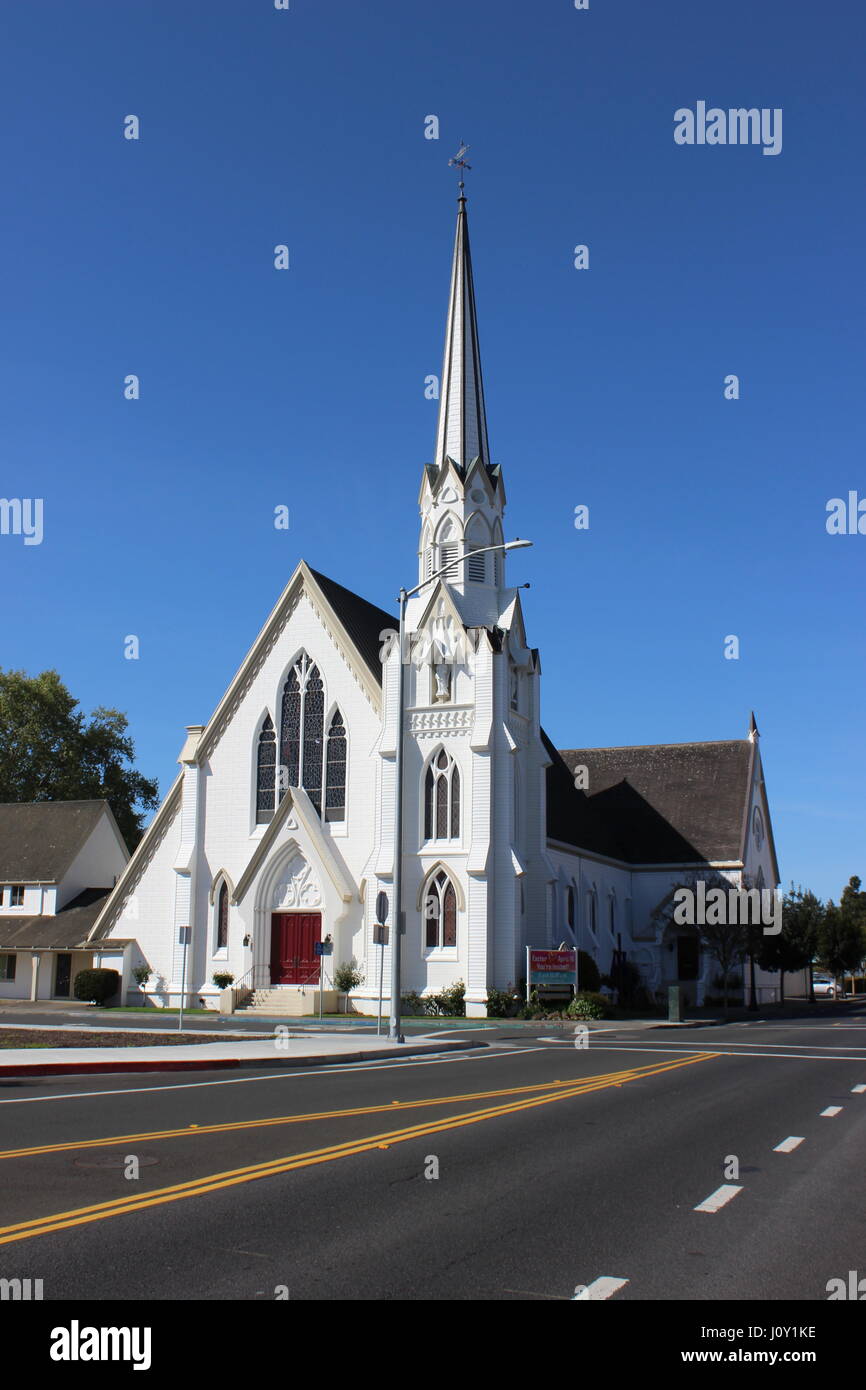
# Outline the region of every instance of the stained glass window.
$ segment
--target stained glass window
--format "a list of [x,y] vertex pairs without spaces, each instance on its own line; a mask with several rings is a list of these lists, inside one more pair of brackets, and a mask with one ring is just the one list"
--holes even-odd
[[268,823],[274,815],[276,776],[276,737],[271,717],[267,715],[263,723],[258,744],[256,823]]
[[289,674],[284,686],[282,701],[280,757],[281,771],[280,788],[281,798],[289,787],[298,785],[300,757],[301,709],[301,690],[297,666]]
[[460,838],[460,778],[457,764],[443,748],[428,767],[425,777],[425,839],[445,840]]
[[456,895],[453,885],[449,880],[444,891],[442,899],[443,904],[442,925],[442,947],[455,947],[457,938],[456,913]]
[[457,901],[455,888],[446,872],[441,870],[430,882],[425,898],[425,913],[426,921],[425,944],[428,949],[435,949],[439,947],[457,947]]
[[216,949],[227,948],[228,938],[229,893],[226,883],[223,882],[220,889],[218,900],[217,927],[217,934]]
[[[281,798],[288,788],[302,786],[307,793],[318,814],[322,815],[323,797],[323,781],[326,776],[324,716],[325,696],[323,681],[316,665],[303,652],[285,682],[282,700],[280,748],[279,790]],[[334,753],[335,763],[334,778],[338,776],[336,768],[342,757],[343,771],[343,789],[342,806],[345,807],[345,727],[339,715],[335,732]],[[343,815],[334,814],[326,817],[333,820],[344,819]],[[340,804],[335,800],[333,806],[336,811]],[[327,786],[325,798],[327,807]]]
[[304,694],[302,772],[302,783],[319,815],[321,815],[324,742],[324,694],[323,683],[317,667],[313,666],[308,671]]
[[326,786],[325,797],[326,819],[330,821],[343,821],[345,817],[346,787],[346,765],[347,751],[346,732],[341,713],[337,708],[331,719],[328,735],[326,765]]

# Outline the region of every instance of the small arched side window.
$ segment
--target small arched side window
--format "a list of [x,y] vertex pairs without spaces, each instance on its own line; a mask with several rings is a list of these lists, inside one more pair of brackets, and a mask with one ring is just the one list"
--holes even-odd
[[457,899],[454,886],[446,872],[442,869],[431,880],[424,895],[426,924],[425,935],[425,948],[436,949],[442,947],[457,947]]
[[219,893],[217,903],[216,946],[217,950],[227,949],[228,943],[229,895],[228,885],[223,881]]
[[276,768],[276,734],[269,714],[264,719],[258,741],[257,760],[256,813],[256,824],[267,823],[273,818],[275,806]]
[[340,710],[336,708],[330,722],[327,740],[325,801],[325,817],[327,821],[340,822],[345,820],[347,745],[345,725]]

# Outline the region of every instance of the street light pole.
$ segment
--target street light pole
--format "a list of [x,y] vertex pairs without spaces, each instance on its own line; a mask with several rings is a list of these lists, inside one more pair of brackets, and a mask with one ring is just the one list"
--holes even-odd
[[393,895],[391,947],[391,1003],[389,1021],[389,1040],[400,1043],[406,1041],[400,1031],[402,895],[403,827],[403,744],[405,709],[404,645],[405,637],[405,614],[407,600],[449,571],[464,563],[470,556],[491,551],[504,551],[532,546],[531,540],[519,540],[477,548],[449,562],[409,591],[402,587],[399,592],[399,618],[398,651],[399,656],[395,772]]
[[389,1039],[401,1043],[405,1040],[400,1029],[401,977],[402,879],[403,838],[403,729],[405,709],[404,650],[405,624],[405,609],[408,596],[404,587],[399,592],[398,689],[395,766],[395,811],[391,956],[391,1004],[389,1024]]

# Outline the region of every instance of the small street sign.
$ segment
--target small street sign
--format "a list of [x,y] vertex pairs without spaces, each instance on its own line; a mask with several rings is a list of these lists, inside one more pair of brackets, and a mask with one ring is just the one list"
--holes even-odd
[[387,922],[389,909],[389,902],[387,894],[381,890],[377,895],[376,902],[376,917],[378,923],[383,924]]
[[388,944],[388,926],[377,922],[374,926],[374,944],[384,946]]

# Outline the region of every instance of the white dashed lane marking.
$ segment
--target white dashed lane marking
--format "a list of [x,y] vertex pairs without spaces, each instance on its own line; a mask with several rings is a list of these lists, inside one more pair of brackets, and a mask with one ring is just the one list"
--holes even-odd
[[790,1136],[784,1140],[774,1148],[773,1152],[786,1153],[790,1153],[800,1145],[804,1141],[804,1137],[800,1136]]
[[604,1276],[598,1278],[573,1296],[573,1301],[602,1301],[610,1298],[628,1283],[628,1279]]
[[715,1213],[728,1203],[743,1189],[740,1185],[727,1184],[720,1187],[703,1202],[693,1209],[698,1212]]
[[834,1117],[840,1113],[843,1107],[839,1106],[829,1106],[819,1113],[821,1117]]
[[866,1084],[857,1084],[852,1089],[852,1093],[857,1094],[861,1094],[866,1092]]

